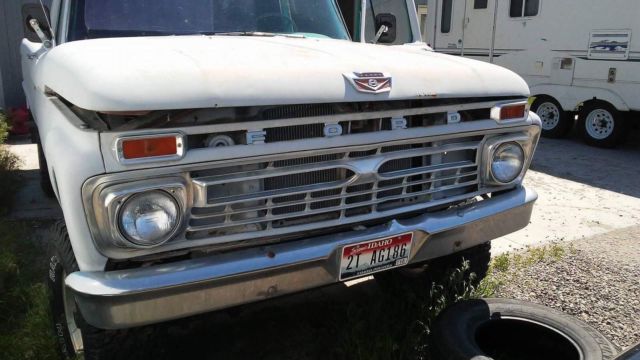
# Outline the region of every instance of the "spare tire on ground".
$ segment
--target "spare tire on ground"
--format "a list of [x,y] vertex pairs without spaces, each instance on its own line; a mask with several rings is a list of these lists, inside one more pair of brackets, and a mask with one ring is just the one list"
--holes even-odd
[[566,314],[540,305],[520,301],[503,299],[485,299],[460,302],[444,310],[437,318],[432,329],[431,344],[432,359],[441,360],[488,360],[492,359],[527,360],[539,359],[552,360],[592,360],[613,359],[618,352],[615,346],[600,333],[585,323]]

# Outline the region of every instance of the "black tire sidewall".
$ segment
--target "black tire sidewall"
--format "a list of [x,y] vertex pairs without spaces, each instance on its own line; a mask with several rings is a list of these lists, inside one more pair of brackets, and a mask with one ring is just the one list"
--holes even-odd
[[[585,142],[589,145],[604,148],[611,148],[617,146],[624,140],[627,133],[627,122],[623,113],[620,112],[608,103],[600,102],[594,102],[586,105],[580,110],[580,132]],[[614,120],[614,129],[609,137],[602,139],[597,139],[592,137],[587,130],[587,121],[589,114],[599,109],[605,110],[610,113]]]
[[548,96],[540,96],[536,98],[531,107],[531,111],[536,113],[541,105],[545,103],[551,103],[555,105],[559,111],[559,120],[557,125],[555,128],[548,130],[542,129],[542,136],[549,138],[560,138],[564,137],[568,134],[572,127],[572,123],[569,117],[562,107],[559,102],[552,98]]
[[66,359],[75,359],[75,352],[67,324],[64,302],[64,294],[63,290],[65,273],[69,274],[73,269],[66,268],[63,259],[58,250],[56,245],[53,241],[49,247],[49,272],[47,282],[49,289],[49,301],[51,309],[51,313],[53,320],[53,330],[56,336],[56,341],[61,355]]
[[566,314],[540,305],[515,300],[499,299],[470,300],[456,305],[446,310],[439,316],[434,325],[432,340],[432,348],[435,358],[452,360],[491,359],[484,354],[476,342],[475,330],[492,318],[507,317],[524,319],[544,324],[553,328],[572,340],[580,348],[584,355],[584,360],[604,360],[613,359],[618,351],[612,343],[590,326]]

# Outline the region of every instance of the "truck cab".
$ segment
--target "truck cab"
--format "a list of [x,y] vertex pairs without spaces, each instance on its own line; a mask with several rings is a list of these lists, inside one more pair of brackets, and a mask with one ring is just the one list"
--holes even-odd
[[49,12],[36,6],[25,12],[26,37],[22,44],[24,88],[37,127],[48,178],[65,216],[52,228],[49,279],[54,326],[63,356],[71,357],[83,353],[90,358],[115,358],[122,351],[115,340],[126,336],[126,329],[195,315],[367,276],[396,273],[421,266],[434,259],[472,251],[488,255],[489,241],[527,226],[537,194],[522,184],[540,136],[540,119],[528,109],[529,88],[514,72],[489,64],[435,53],[421,41],[414,1],[254,0],[200,0],[185,3],[173,0],[55,0]]

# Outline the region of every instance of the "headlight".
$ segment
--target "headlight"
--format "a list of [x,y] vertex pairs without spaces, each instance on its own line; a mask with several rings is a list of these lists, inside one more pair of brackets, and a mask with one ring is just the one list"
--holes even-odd
[[517,142],[511,142],[500,145],[493,154],[491,169],[492,175],[494,179],[502,183],[509,183],[515,180],[520,174],[522,172],[525,160],[525,156],[523,148]]
[[121,207],[119,213],[119,223],[122,234],[130,241],[135,244],[143,247],[156,246],[168,241],[175,234],[180,222],[180,208],[175,198],[165,191],[155,190],[134,195],[128,198]]

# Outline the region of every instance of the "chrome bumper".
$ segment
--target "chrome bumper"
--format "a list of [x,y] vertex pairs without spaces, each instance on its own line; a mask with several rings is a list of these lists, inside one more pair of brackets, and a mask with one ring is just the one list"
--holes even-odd
[[414,232],[414,243],[410,263],[417,263],[463,250],[521,229],[528,224],[537,194],[532,190],[521,187],[474,204],[386,224],[361,231],[355,231],[258,248],[242,250],[195,260],[190,260],[146,268],[108,272],[76,272],[66,278],[66,285],[73,290],[83,316],[91,325],[105,329],[119,329],[161,322],[274,297],[338,282],[341,247],[346,245],[408,232]]

